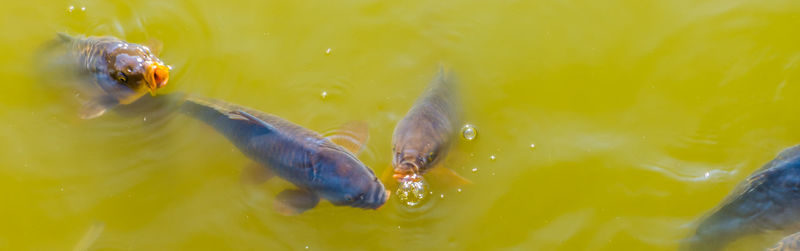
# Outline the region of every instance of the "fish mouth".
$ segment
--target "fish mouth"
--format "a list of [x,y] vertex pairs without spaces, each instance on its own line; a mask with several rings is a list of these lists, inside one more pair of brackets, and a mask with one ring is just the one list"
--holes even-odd
[[363,201],[366,203],[362,203],[359,207],[369,209],[377,210],[384,206],[390,197],[391,192],[388,190],[381,187],[366,200]]
[[418,165],[412,161],[403,161],[394,168],[393,178],[399,182],[402,182],[410,179],[414,181],[418,181],[421,177],[420,169]]
[[151,95],[155,96],[156,91],[160,88],[164,87],[167,83],[169,79],[169,67],[161,63],[155,62],[147,66],[145,77],[145,81],[147,82],[147,86]]

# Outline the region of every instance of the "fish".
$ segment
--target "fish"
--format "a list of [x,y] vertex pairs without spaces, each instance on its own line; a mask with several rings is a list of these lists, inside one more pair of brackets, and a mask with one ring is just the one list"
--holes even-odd
[[765,250],[770,251],[800,251],[800,232],[798,232],[787,236],[782,239],[772,247]]
[[[361,162],[355,155],[362,144],[353,144],[351,139],[348,145],[355,146],[347,149],[333,142],[354,137],[325,138],[320,134],[273,115],[249,108],[219,100],[189,95],[180,107],[179,111],[212,127],[226,138],[246,156],[257,164],[257,170],[265,171],[263,181],[275,176],[294,184],[296,188],[283,190],[278,194],[274,207],[280,213],[287,215],[296,215],[315,207],[323,198],[336,206],[346,206],[365,209],[377,209],[384,205],[390,195],[373,171]],[[352,126],[351,127],[364,128],[364,126]]]
[[[120,105],[126,105],[134,102],[147,93],[155,95],[157,90],[164,87],[168,83],[170,68],[163,61],[156,56],[159,51],[151,51],[149,46],[127,42],[115,37],[107,36],[72,36],[59,32],[57,38],[46,45],[40,55],[47,56],[50,63],[46,66],[50,70],[57,70],[63,74],[50,81],[63,82],[58,84],[76,90],[82,101],[82,106],[79,116],[84,119],[91,119],[101,116],[108,110]],[[53,74],[44,74],[49,76]]]
[[766,164],[749,176],[741,183],[707,216],[698,225],[696,231],[691,237],[686,240],[683,250],[721,250],[734,241],[742,237],[776,231],[789,233],[800,231],[800,144],[784,150],[778,154],[776,158]]
[[457,135],[459,122],[461,118],[459,105],[454,84],[454,78],[447,75],[443,67],[406,114],[397,124],[393,132],[392,143],[392,158],[393,178],[399,182],[405,182],[411,180],[418,181],[425,174],[432,170],[438,170],[462,183],[470,182],[450,169],[440,168],[433,168],[439,165],[448,153]]

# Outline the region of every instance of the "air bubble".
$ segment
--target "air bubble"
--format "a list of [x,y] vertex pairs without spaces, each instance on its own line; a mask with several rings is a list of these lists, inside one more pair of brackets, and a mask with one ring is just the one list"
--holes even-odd
[[429,189],[427,183],[422,177],[414,175],[410,175],[403,178],[401,183],[396,192],[397,196],[400,200],[404,204],[411,207],[416,206],[423,202],[426,197],[426,193]]
[[489,159],[493,161],[496,160],[496,156],[494,155],[492,155],[488,158],[491,158]]
[[462,135],[465,140],[470,141],[474,140],[477,136],[477,129],[473,126],[469,124],[467,124],[463,126],[462,131]]
[[325,52],[325,55],[330,55],[332,50],[332,48],[327,48]]
[[535,144],[531,143],[530,146],[531,149],[534,149],[535,148]]
[[328,95],[327,91],[322,91],[320,95],[322,99],[326,99],[326,98]]

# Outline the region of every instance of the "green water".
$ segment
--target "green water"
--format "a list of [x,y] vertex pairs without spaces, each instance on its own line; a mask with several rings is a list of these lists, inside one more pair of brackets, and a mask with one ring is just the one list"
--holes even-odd
[[[6,1],[0,12],[0,78],[3,82],[0,100],[0,250],[69,250],[86,245],[92,250],[399,250],[473,250],[496,249],[537,250],[675,250],[681,240],[694,231],[694,221],[716,205],[739,182],[784,148],[800,143],[800,98],[800,2],[791,0],[635,1],[142,1]],[[369,123],[371,136],[361,160],[380,174],[391,163],[391,132],[442,63],[457,73],[467,121],[479,132],[475,141],[460,141],[444,164],[474,182],[464,187],[430,187],[435,194],[420,208],[407,208],[394,198],[378,211],[332,206],[328,201],[299,216],[284,216],[272,211],[273,196],[291,184],[275,179],[254,189],[241,185],[240,172],[250,161],[210,128],[182,116],[123,116],[113,113],[88,122],[77,118],[77,107],[41,84],[42,74],[34,69],[34,50],[59,33],[115,36],[137,43],[154,37],[165,44],[160,58],[173,67],[168,86],[159,93],[185,92],[222,99],[277,115],[321,133],[353,119]],[[764,248],[781,236],[741,241],[731,249],[748,250]]]

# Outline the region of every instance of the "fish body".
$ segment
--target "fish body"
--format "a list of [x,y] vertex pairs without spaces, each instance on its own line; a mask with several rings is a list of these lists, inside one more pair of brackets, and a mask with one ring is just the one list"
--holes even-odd
[[393,150],[393,159],[392,164],[394,172],[393,177],[399,181],[406,177],[422,175],[438,164],[445,157],[453,142],[458,129],[459,111],[452,80],[445,77],[445,71],[441,70],[430,84],[425,92],[407,113],[398,123],[394,131],[392,140]]
[[687,250],[719,250],[739,238],[746,236],[770,231],[793,232],[800,231],[800,146],[795,146],[781,152],[777,157],[752,174],[743,182],[707,217],[698,226],[696,232],[688,241]]
[[785,237],[782,239],[772,247],[766,250],[769,251],[800,251],[800,232],[798,232]]
[[298,213],[314,207],[321,197],[338,206],[348,206],[369,209],[377,209],[385,203],[389,195],[372,170],[367,167],[350,152],[317,133],[275,116],[252,109],[216,100],[190,97],[180,106],[182,112],[211,126],[224,136],[249,158],[279,177],[288,181],[297,186],[299,190],[286,190],[277,196],[283,199]]
[[108,36],[95,37],[71,36],[60,33],[58,38],[49,45],[47,54],[56,67],[64,73],[63,78],[48,81],[73,83],[69,88],[74,88],[84,100],[84,109],[81,116],[85,118],[92,118],[102,115],[106,110],[118,105],[124,105],[132,103],[148,92],[154,95],[157,90],[167,84],[169,77],[169,69],[147,46],[126,42],[117,38]]

